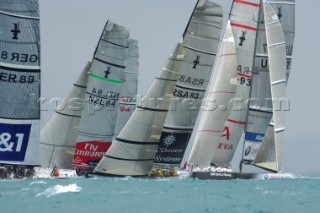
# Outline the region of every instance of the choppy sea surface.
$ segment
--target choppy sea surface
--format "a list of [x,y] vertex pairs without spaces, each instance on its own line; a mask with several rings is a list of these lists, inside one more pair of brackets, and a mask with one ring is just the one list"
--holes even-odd
[[82,178],[62,180],[44,179],[6,180],[0,180],[0,213],[33,213],[44,212],[48,213],[55,212],[81,213],[116,212],[144,213],[155,212],[253,212],[261,213],[268,212],[320,212],[320,174],[318,175],[295,175],[294,179],[260,180],[240,180],[222,181],[190,179],[147,179],[126,177],[122,178]]

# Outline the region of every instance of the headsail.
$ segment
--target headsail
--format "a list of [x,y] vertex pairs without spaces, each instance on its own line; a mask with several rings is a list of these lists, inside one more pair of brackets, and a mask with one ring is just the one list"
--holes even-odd
[[217,59],[213,78],[211,81],[206,101],[205,108],[201,116],[200,122],[194,141],[190,156],[188,161],[190,165],[197,165],[202,169],[210,166],[213,154],[219,148],[220,138],[225,137],[224,133],[225,129],[225,124],[228,119],[230,108],[229,104],[231,99],[234,98],[236,91],[236,87],[238,83],[237,78],[237,61],[236,46],[234,37],[230,22],[228,22],[218,58]]
[[[264,14],[261,12],[259,20],[256,51],[254,66],[252,91],[251,94],[251,99],[256,99],[256,101],[251,101],[247,121],[247,127],[245,137],[245,142],[243,152],[243,158],[246,163],[251,163],[254,161],[265,135],[268,139],[265,140],[274,140],[272,135],[267,135],[266,130],[270,122],[272,115],[272,109],[269,72],[266,35],[265,32],[265,27]],[[287,79],[290,73],[292,60],[292,56],[295,27],[295,0],[274,0],[268,2],[274,9],[276,11],[282,25],[286,41],[287,67]]]
[[220,144],[219,142],[213,155],[212,163],[221,163],[228,164],[232,159],[240,139],[243,134],[246,123],[246,118],[248,109],[247,104],[250,94],[250,90],[252,83],[252,74],[253,60],[255,48],[256,34],[257,29],[260,4],[260,0],[249,0],[251,1],[234,0],[230,16],[230,20],[236,43],[236,50],[238,58],[237,74],[240,82],[238,87],[229,118],[225,126],[225,137],[221,137]]
[[120,94],[120,99],[114,132],[114,136],[112,137],[116,137],[120,132],[136,108],[137,102],[138,75],[139,73],[139,52],[138,41],[130,39],[129,38],[128,56],[127,58],[126,69],[124,72],[124,81],[121,93]]
[[95,52],[91,67],[90,66],[89,77],[85,97],[85,107],[82,111],[80,124],[74,157],[73,166],[77,167],[81,167],[89,165],[94,165],[99,162],[99,161],[110,146],[113,137],[117,113],[117,108],[123,83],[124,83],[124,71],[126,68],[126,61],[128,53],[128,43],[129,33],[127,29],[121,26],[108,21],[105,26]]
[[273,102],[273,126],[269,127],[267,133],[269,132],[274,134],[274,145],[270,139],[271,144],[265,144],[270,148],[266,150],[263,146],[260,150],[257,156],[256,155],[255,165],[262,168],[273,171],[278,172],[282,170],[284,133],[285,129],[284,124],[284,116],[285,112],[281,103],[286,98],[286,84],[287,80],[286,71],[286,45],[283,30],[278,15],[271,5],[264,1],[263,3],[266,28],[267,43],[268,51],[269,63],[270,77],[271,91]]
[[0,164],[30,165],[33,166],[39,164],[40,109],[40,105],[39,101],[40,95],[40,38],[39,9],[38,0],[12,0],[8,1],[1,1],[0,8],[0,32],[1,36],[0,45],[0,89],[1,87],[0,99]]
[[157,165],[175,167],[180,166],[182,160],[195,124],[204,95],[212,72],[220,37],[223,12],[221,7],[214,3],[207,1],[202,5],[197,7],[191,19],[187,32],[184,37],[183,45],[185,49],[185,60],[181,62],[180,74],[177,81],[173,95],[176,100],[171,106],[166,118],[160,139],[154,163]]
[[[191,18],[183,36],[154,81],[136,110],[118,136],[114,141],[111,147],[104,157],[99,163],[94,172],[105,175],[138,176],[143,176],[148,174],[152,167],[164,123],[169,109],[170,99],[172,100],[174,89],[181,69],[185,69],[186,64],[185,61],[189,61],[188,65],[192,70],[194,66],[199,66],[199,63],[193,63],[194,60],[195,50],[206,50],[205,46],[189,43],[193,46],[185,46],[185,41],[191,42],[192,38],[186,35],[193,34],[193,30],[190,29],[192,17]],[[205,5],[206,1],[199,0],[191,17],[195,16],[197,10]],[[202,59],[199,60],[200,64]]]
[[54,113],[48,122],[45,126],[41,131],[40,154],[40,165],[45,168],[50,167],[58,166],[64,169],[70,169],[72,164],[74,149],[75,151],[75,142],[77,137],[77,133],[79,129],[81,115],[83,108],[83,102],[87,85],[88,79],[88,72],[92,62],[88,62],[78,79],[73,85],[72,89],[69,93],[63,100],[61,104]]

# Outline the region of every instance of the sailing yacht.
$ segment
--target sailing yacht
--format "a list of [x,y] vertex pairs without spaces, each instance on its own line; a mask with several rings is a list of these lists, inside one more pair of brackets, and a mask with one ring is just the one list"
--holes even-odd
[[0,7],[0,32],[1,36],[0,45],[0,85],[1,89],[0,98],[0,166],[8,176],[12,175],[12,178],[20,178],[34,175],[34,167],[39,165],[39,148],[40,126],[40,104],[38,100],[40,97],[41,76],[40,61],[40,31],[39,5],[38,0],[28,0],[22,1],[18,0],[2,1]]
[[[118,136],[114,139],[110,148],[94,170],[95,174],[110,176],[147,176],[152,169],[163,128],[172,101],[175,101],[174,94],[189,94],[188,91],[194,89],[189,81],[183,81],[183,78],[190,77],[181,75],[181,70],[186,70],[193,80],[197,77],[195,76],[204,77],[199,71],[204,69],[205,66],[209,70],[212,65],[212,59],[215,53],[214,30],[216,28],[206,21],[214,19],[217,13],[221,16],[221,7],[208,1],[200,0],[197,3],[183,35],[172,53],[138,106]],[[195,88],[192,93],[203,92],[203,88],[199,89]],[[181,92],[175,91],[176,87]],[[196,17],[202,17],[197,20]],[[219,20],[217,24],[219,28]]]
[[[138,66],[138,42],[129,38],[129,33],[124,27],[108,21],[104,28],[93,57],[89,61],[70,91],[41,132],[40,160],[42,167],[37,170],[38,177],[49,177],[54,170],[59,172],[59,178],[73,177],[77,176],[75,169],[91,169],[89,162],[100,160],[107,147],[98,135],[102,135],[106,132],[102,130],[114,127],[121,128],[130,116],[131,107],[134,106],[133,98],[136,94]],[[90,133],[90,127],[96,128],[96,134]],[[127,96],[132,95],[131,102],[126,101],[124,97],[129,97]],[[121,96],[123,96],[122,101],[118,110],[118,102]],[[132,70],[125,70],[127,63]],[[113,110],[107,110],[108,106],[113,106]],[[134,93],[129,93],[128,89]],[[100,122],[100,126],[96,124]]]
[[[284,133],[284,110],[279,108],[276,101],[273,102],[270,108],[273,115],[272,126],[268,127],[267,134],[273,137],[264,137],[262,144],[266,144],[259,151],[257,156],[254,162],[256,166],[276,173],[238,173],[224,170],[220,168],[214,168],[221,164],[229,164],[234,153],[230,147],[221,141],[228,141],[234,136],[228,125],[225,125],[222,133],[220,133],[220,143],[216,143],[211,160],[199,158],[199,153],[194,151],[190,156],[189,161],[192,165],[192,177],[203,179],[232,179],[236,178],[247,179],[262,179],[277,178],[292,177],[290,174],[282,173],[282,164]],[[267,54],[268,66],[267,76],[266,73],[259,78],[254,75],[247,75],[254,72],[245,73],[250,81],[242,81],[243,72],[238,79],[239,83],[235,97],[239,91],[244,92],[240,85],[249,82],[250,82],[250,87],[255,80],[264,81],[269,82],[270,97],[274,100],[281,100],[285,99],[285,95],[287,76],[286,44],[282,26],[279,19],[279,15],[270,4],[264,1],[262,6],[264,15],[265,35],[266,41],[265,46]],[[225,118],[226,123],[233,123],[247,127],[247,121],[241,120],[234,120],[230,121],[231,112],[227,121]],[[255,111],[251,104],[250,106],[249,116],[252,115],[250,112]],[[238,63],[242,60],[239,56],[239,50],[237,47]],[[249,155],[251,150],[247,148],[245,151],[246,155]],[[241,24],[232,25],[243,28],[246,27]],[[262,122],[260,127],[264,124],[266,129],[268,122]],[[202,143],[196,143],[194,147],[202,146]],[[239,36],[240,44],[244,45]],[[260,85],[267,87],[265,82]],[[258,1],[255,7],[259,7]],[[193,162],[198,163],[198,165],[194,165]],[[254,7],[254,3],[249,5]],[[248,90],[245,90],[247,96]],[[246,26],[247,30],[250,27]],[[271,112],[264,112],[268,114]]]

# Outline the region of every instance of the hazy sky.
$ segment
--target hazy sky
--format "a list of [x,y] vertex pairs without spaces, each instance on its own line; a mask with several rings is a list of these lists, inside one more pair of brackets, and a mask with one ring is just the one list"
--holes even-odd
[[[63,98],[70,89],[95,49],[103,28],[108,19],[128,28],[132,38],[139,40],[140,56],[140,71],[138,92],[143,95],[180,38],[187,23],[196,0],[55,0],[40,0],[42,60],[42,97],[49,98]],[[319,40],[320,28],[317,22],[318,9],[320,5],[319,0],[296,0],[296,34],[294,47],[292,71],[289,81],[287,94],[291,102],[291,110],[287,114],[285,145],[285,169],[294,172],[313,171],[320,172],[320,127],[319,123],[320,117],[318,110],[320,103],[318,99],[320,88],[319,78],[320,74],[319,64],[320,60],[319,56],[320,44]],[[226,17],[232,0],[218,0],[214,2],[222,3]],[[52,111],[43,113],[45,122]],[[50,108],[45,104],[44,108]]]

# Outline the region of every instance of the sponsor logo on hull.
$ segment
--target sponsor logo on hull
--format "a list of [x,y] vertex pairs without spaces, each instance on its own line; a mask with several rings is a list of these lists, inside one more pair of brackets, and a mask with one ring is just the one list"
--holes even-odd
[[86,142],[78,142],[76,145],[75,154],[74,152],[73,166],[76,167],[87,167],[96,166],[110,147],[112,143],[113,142],[93,141],[88,141]]

